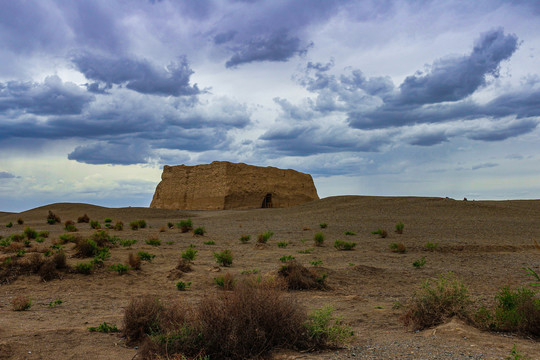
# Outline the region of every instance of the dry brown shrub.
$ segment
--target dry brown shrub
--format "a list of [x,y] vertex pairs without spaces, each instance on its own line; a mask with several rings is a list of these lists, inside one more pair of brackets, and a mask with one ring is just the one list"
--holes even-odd
[[27,260],[30,271],[34,273],[37,273],[45,261],[41,254],[35,253],[34,253],[29,256]]
[[214,279],[215,284],[220,288],[223,290],[233,290],[236,284],[236,280],[234,276],[230,273],[226,273],[222,275],[215,278]]
[[63,269],[67,268],[66,255],[63,251],[59,251],[61,252],[57,252],[52,258],[52,262],[55,264],[55,268],[58,269]]
[[123,335],[127,338],[130,343],[136,342],[144,338],[145,336],[154,332],[158,332],[160,328],[159,323],[159,316],[163,309],[161,302],[158,299],[151,296],[144,296],[137,298],[133,298],[125,309],[123,323]]
[[23,296],[21,295],[12,300],[13,310],[16,311],[23,311],[28,310],[31,306],[31,301],[29,297],[27,296]]
[[140,257],[139,256],[132,253],[129,253],[127,262],[131,268],[135,269],[136,270],[140,270],[141,268],[141,264],[142,262]]
[[162,226],[159,230],[159,232],[166,232],[167,228],[167,226]]
[[386,230],[381,230],[379,234],[379,235],[381,238],[385,238],[389,235],[388,234]]
[[24,248],[24,244],[19,242],[12,242],[6,247],[4,251],[7,252],[17,252],[22,249]]
[[80,223],[89,223],[90,219],[86,213],[85,214],[79,217],[78,216],[77,222]]
[[285,281],[289,290],[303,290],[316,289],[320,290],[329,289],[325,282],[326,276],[323,274],[319,275],[314,269],[309,269],[293,260],[282,266],[278,273]]
[[83,239],[77,243],[75,247],[76,252],[75,257],[92,257],[96,254],[97,250],[97,246],[96,242],[90,239]]
[[38,272],[39,275],[44,282],[52,280],[59,277],[59,275],[57,271],[56,270],[56,265],[55,263],[52,259],[51,261],[47,261],[43,263]]
[[59,223],[61,223],[61,220],[59,216],[58,216],[50,210],[49,209],[47,219],[48,223],[50,220],[50,224]]
[[192,270],[191,266],[190,261],[183,258],[180,258],[176,267],[176,269],[181,271],[185,273],[186,272],[191,272]]

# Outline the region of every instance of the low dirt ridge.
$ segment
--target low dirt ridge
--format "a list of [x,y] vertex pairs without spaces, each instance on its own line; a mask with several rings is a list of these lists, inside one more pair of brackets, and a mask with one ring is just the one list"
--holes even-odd
[[[213,278],[228,273],[239,279],[254,271],[262,275],[276,275],[283,263],[278,259],[289,256],[310,269],[312,261],[327,274],[328,290],[290,291],[309,310],[329,305],[354,329],[355,339],[343,349],[313,353],[278,350],[273,353],[274,359],[506,359],[515,343],[520,353],[531,359],[540,359],[539,341],[510,334],[499,334],[478,330],[456,319],[437,327],[417,332],[405,327],[399,319],[403,309],[422,280],[452,271],[467,285],[472,298],[477,302],[492,303],[499,289],[504,286],[518,287],[532,282],[522,267],[529,267],[540,274],[540,252],[534,249],[533,239],[540,240],[540,201],[459,201],[437,198],[343,196],[327,198],[290,208],[272,209],[208,211],[167,210],[142,208],[106,208],[84,204],[58,203],[16,214],[0,213],[0,237],[22,232],[28,226],[38,231],[49,231],[49,237],[39,244],[33,240],[23,258],[31,256],[31,249],[45,251],[64,233],[64,221],[73,220],[81,237],[90,237],[94,232],[89,223],[77,223],[77,218],[84,214],[104,226],[106,217],[124,223],[124,231],[108,230],[109,235],[138,241],[130,247],[118,246],[111,249],[111,257],[90,276],[65,271],[60,278],[43,283],[38,275],[19,276],[14,282],[0,286],[0,359],[132,359],[138,351],[116,333],[106,334],[87,330],[104,322],[122,327],[123,310],[134,296],[149,295],[168,301],[179,299],[194,304],[210,292],[217,291]],[[140,270],[130,270],[125,276],[109,270],[111,264],[127,263],[128,254],[143,251],[156,255],[151,262],[143,262]],[[198,252],[188,273],[170,272],[177,267],[179,256],[191,243]],[[166,226],[191,217],[194,227],[204,227],[204,237]],[[229,248],[233,255],[232,267],[219,267],[212,254]],[[31,297],[32,307],[25,311],[13,311],[12,300],[22,295]],[[89,260],[74,257],[73,243],[64,244],[68,266]],[[338,251],[333,246],[336,239],[357,243],[352,251]],[[265,245],[257,244],[257,235],[269,230],[275,233]],[[48,225],[46,219],[49,209],[61,218],[62,224]],[[389,250],[390,243],[403,243],[407,251],[402,254]],[[133,231],[128,223],[142,219],[146,221],[147,227]],[[180,280],[192,283],[186,291],[178,291],[175,283]],[[315,233],[324,233],[324,246],[314,246]],[[419,268],[412,267],[413,261],[425,256],[426,264]],[[404,224],[403,235],[393,230],[398,221]],[[371,233],[379,229],[387,230],[386,239]],[[145,243],[149,238],[161,240],[160,247]],[[0,262],[16,254],[0,251]],[[428,242],[438,245],[433,252],[425,249]],[[252,238],[245,245],[239,240],[243,234]],[[50,302],[62,299],[62,304],[51,307]],[[25,222],[21,225],[16,222],[20,218]],[[280,248],[277,243],[289,243]],[[12,221],[11,229],[4,226]]]

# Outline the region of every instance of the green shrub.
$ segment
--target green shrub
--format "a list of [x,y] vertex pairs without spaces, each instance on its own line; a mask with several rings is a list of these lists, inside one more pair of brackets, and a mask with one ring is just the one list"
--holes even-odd
[[78,230],[75,225],[75,223],[71,220],[67,220],[64,225],[66,231],[70,232],[74,232],[78,231]]
[[316,246],[322,246],[324,242],[325,238],[324,234],[322,233],[316,233],[314,236],[314,241]]
[[404,226],[405,225],[401,222],[400,222],[395,225],[395,232],[399,234],[403,234]]
[[344,251],[352,250],[356,245],[356,243],[354,242],[349,242],[340,240],[336,240],[334,243],[334,247],[338,250],[346,250]]
[[279,248],[285,248],[287,247],[289,243],[287,242],[278,242],[277,245]]
[[13,310],[16,311],[24,311],[30,309],[32,305],[32,303],[31,299],[27,296],[17,296],[16,298],[12,300]]
[[19,225],[23,225],[24,224],[24,220],[21,218],[19,218],[18,217],[17,222]]
[[189,247],[189,248],[182,252],[181,254],[181,258],[191,262],[194,260],[196,255],[198,251],[192,247]]
[[242,235],[239,240],[240,240],[240,242],[245,244],[246,243],[250,240],[250,235]]
[[139,222],[137,221],[131,221],[129,225],[132,230],[138,230],[139,228]]
[[388,245],[390,246],[389,247],[392,252],[400,253],[404,253],[406,252],[406,248],[404,244],[400,243],[392,243]]
[[327,223],[321,223],[320,226],[321,229],[323,229],[327,228],[328,224],[327,226]]
[[284,256],[280,257],[279,261],[280,260],[282,262],[287,262],[295,259],[295,257],[291,255],[287,255],[289,256]]
[[413,262],[413,265],[415,268],[419,268],[423,267],[426,263],[425,257],[421,257],[423,258],[418,259]]
[[76,256],[81,257],[92,257],[96,254],[98,250],[98,246],[96,242],[90,239],[85,239],[81,240],[77,243],[75,248],[77,252],[76,251]]
[[59,217],[54,213],[50,210],[48,211],[47,222],[48,224],[53,225],[57,223],[60,223],[61,221],[60,217]]
[[25,247],[30,247],[31,243],[31,240],[27,239],[25,239],[24,242]]
[[112,223],[112,219],[110,218],[105,218],[104,221],[106,223]]
[[39,236],[36,240],[37,243],[42,243],[46,240],[44,238],[40,237]]
[[535,282],[534,282],[529,285],[534,286],[540,286],[540,275],[537,273],[531,268],[523,268],[527,273]]
[[310,264],[313,266],[319,266],[323,264],[323,261],[321,260],[313,260],[315,261],[311,261]]
[[138,220],[137,223],[138,223],[138,227],[142,229],[147,227],[147,224],[145,220]]
[[258,243],[265,243],[275,234],[271,231],[269,230],[263,233],[258,235],[258,240],[257,238]]
[[101,229],[101,225],[100,225],[99,221],[95,220],[91,220],[90,223],[90,227],[93,229],[97,229],[95,230]]
[[53,308],[58,306],[62,304],[63,302],[63,300],[59,299],[55,299],[57,300],[51,301],[48,305],[49,307]]
[[422,284],[419,290],[415,292],[410,303],[401,318],[406,326],[412,325],[415,330],[419,330],[438,325],[442,323],[447,319],[453,316],[457,316],[463,318],[468,318],[469,309],[471,302],[469,298],[467,287],[455,277],[453,273],[447,273],[434,280],[425,280]]
[[193,234],[199,236],[203,236],[205,233],[206,232],[204,228],[202,227],[198,227],[193,230]]
[[438,247],[438,243],[427,242],[424,246],[426,250],[431,251],[435,251]]
[[78,217],[77,222],[80,223],[89,223],[90,221],[90,219],[86,213],[82,216]]
[[215,241],[211,240],[209,241],[203,242],[203,244],[208,245],[215,245]]
[[48,238],[49,236],[49,231],[41,231],[37,233],[37,237]]
[[26,252],[27,251],[23,249],[19,249],[18,251],[17,249],[16,256],[16,257],[20,257],[24,256],[24,255]]
[[37,231],[29,227],[26,227],[23,232],[24,236],[28,237],[26,238],[29,239],[36,239],[38,235]]
[[150,237],[150,238],[146,240],[146,244],[153,246],[159,246],[161,245],[161,241],[156,237]]
[[14,223],[10,222],[7,224],[6,225],[7,228],[10,228],[14,225],[12,224]]
[[352,236],[357,234],[351,231],[345,231],[345,232],[344,234],[348,236]]
[[124,225],[122,221],[117,221],[114,226],[113,229],[116,231],[122,231]]
[[224,290],[232,290],[236,284],[236,280],[233,275],[229,273],[225,273],[224,275],[217,276],[214,280],[215,285]]
[[130,269],[130,266],[125,264],[114,264],[109,267],[109,268],[111,271],[115,271],[120,275],[126,274]]
[[9,238],[1,239],[0,237],[0,247],[8,247],[11,243],[12,242],[11,238],[7,237]]
[[530,360],[527,358],[518,351],[516,347],[516,344],[514,344],[512,349],[510,353],[510,356],[505,359],[514,360]]
[[308,320],[305,324],[309,337],[317,347],[338,347],[353,337],[353,332],[351,327],[343,325],[343,319],[340,317],[333,318],[332,314],[334,310],[331,306],[327,306],[320,309],[316,310],[308,316]]
[[119,242],[120,245],[124,247],[128,247],[129,248],[136,243],[137,243],[137,240],[131,239],[120,239]]
[[167,225],[168,228],[170,229],[174,228],[174,224],[172,222],[168,222]]
[[82,274],[89,275],[93,270],[93,264],[91,263],[79,263],[75,265],[75,271]]
[[182,233],[186,233],[192,230],[193,229],[193,225],[191,219],[188,218],[187,220],[181,220],[181,221],[177,223],[177,227],[181,230]]
[[99,265],[103,264],[103,262],[110,258],[110,251],[108,247],[104,247],[104,248],[98,250],[92,262],[95,265]]
[[379,228],[378,230],[372,232],[372,234],[376,234],[378,235],[382,238],[386,238],[388,234],[387,231]]
[[114,324],[112,324],[110,325],[105,322],[103,322],[103,323],[96,327],[88,327],[88,330],[91,332],[100,332],[104,333],[119,332],[116,325]]
[[227,249],[220,252],[214,252],[214,254],[213,254],[215,258],[217,263],[222,266],[226,266],[227,267],[232,265],[233,260],[233,256],[231,251]]
[[137,254],[141,260],[151,262],[155,255],[144,251],[139,251]]
[[176,284],[177,289],[180,291],[184,291],[188,288],[189,288],[192,282],[188,282],[186,283],[182,281],[178,281]]

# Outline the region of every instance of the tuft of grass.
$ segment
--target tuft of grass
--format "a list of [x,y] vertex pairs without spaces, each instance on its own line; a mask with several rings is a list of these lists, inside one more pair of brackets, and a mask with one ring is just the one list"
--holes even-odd
[[137,221],[133,221],[129,223],[130,228],[133,230],[138,230],[139,228],[139,222]]
[[304,254],[309,254],[311,253],[313,249],[305,249],[303,250],[298,250],[297,253]]
[[48,238],[49,236],[49,231],[41,231],[37,233],[37,237],[40,238],[38,237],[44,238]]
[[447,319],[453,316],[457,316],[463,318],[468,318],[469,310],[471,303],[468,293],[468,289],[462,282],[457,279],[453,273],[446,273],[435,279],[424,281],[421,286],[414,294],[401,319],[407,327],[410,325],[416,330],[420,330],[441,324]]
[[425,257],[421,257],[423,258],[418,259],[413,262],[413,265],[415,268],[419,268],[423,267],[426,263]]
[[327,228],[328,224],[327,226],[327,223],[320,223],[319,225],[321,229],[323,229]]
[[514,344],[512,349],[510,352],[510,356],[505,359],[514,360],[529,360],[529,359],[520,353],[517,349],[516,344]]
[[176,284],[176,288],[180,291],[184,291],[189,288],[192,282],[187,282],[187,283],[182,281],[178,281]]
[[392,252],[400,253],[404,253],[406,252],[406,248],[404,244],[400,243],[392,243],[388,245],[390,246],[389,247]]
[[29,227],[26,227],[23,232],[24,236],[26,236],[26,238],[30,240],[31,239],[36,239],[38,236],[38,232],[33,229]]
[[12,222],[8,222],[10,223],[6,224],[6,227],[9,228],[13,227],[13,223]]
[[186,233],[192,230],[193,228],[192,220],[188,218],[187,220],[179,220],[181,221],[177,223],[177,227],[181,230],[182,233]]
[[215,241],[211,240],[208,241],[204,242],[203,243],[203,244],[208,245],[215,245]]
[[147,227],[147,224],[145,220],[141,219],[142,220],[137,220],[138,226],[139,228],[143,229]]
[[74,232],[78,231],[78,230],[75,225],[75,223],[71,220],[67,220],[64,225],[65,226],[65,230],[69,232]]
[[322,233],[316,233],[314,236],[315,247],[316,246],[322,246],[324,242],[325,238],[324,234]]
[[99,221],[95,220],[91,220],[90,222],[90,226],[91,228],[96,230],[101,229],[101,225],[100,225]]
[[352,250],[356,245],[356,243],[354,242],[349,242],[340,240],[336,240],[334,243],[334,247],[338,250],[342,250],[347,251]]
[[62,304],[63,302],[63,300],[59,299],[57,299],[52,301],[47,305],[52,308],[53,308],[58,306]]
[[351,339],[354,335],[351,327],[343,324],[343,317],[333,317],[333,313],[334,309],[330,305],[313,311],[308,317],[308,321],[304,324],[310,338],[317,347],[337,347]]
[[287,255],[289,256],[284,256],[280,257],[279,261],[280,260],[282,262],[286,262],[291,261],[295,259],[295,257],[291,255]]
[[84,263],[79,263],[75,265],[75,270],[78,274],[79,273],[87,275],[91,274],[93,270],[93,264],[91,263],[85,262],[87,263],[82,262]]
[[214,284],[220,288],[224,290],[232,290],[236,284],[236,280],[233,275],[229,273],[225,273],[224,275],[221,275],[214,278]]
[[138,242],[136,241],[138,240],[130,239],[119,239],[119,241],[118,241],[121,246],[131,248],[131,246]]
[[27,296],[20,295],[22,296],[18,296],[12,300],[12,304],[14,312],[15,311],[25,311],[30,309],[32,305],[32,303],[31,299]]
[[112,219],[110,218],[105,218],[104,221],[106,223],[112,223]]
[[278,242],[277,245],[280,248],[286,248],[289,244],[289,242]]
[[351,231],[345,231],[345,232],[344,234],[348,236],[352,236],[357,234]]
[[404,226],[405,225],[401,222],[398,222],[395,226],[395,232],[399,234],[403,234]]
[[109,268],[111,271],[115,271],[120,275],[126,274],[130,269],[130,266],[125,264],[114,264],[109,267]]
[[214,252],[213,254],[215,258],[217,263],[222,266],[228,267],[232,265],[233,260],[233,256],[231,251],[227,249],[220,252]]
[[386,238],[388,235],[387,231],[383,229],[379,229],[381,228],[377,229],[376,231],[372,231],[372,235],[373,234],[379,235],[382,238]]
[[435,251],[438,247],[438,243],[427,242],[424,246],[427,251]]
[[258,240],[257,238],[258,243],[265,243],[275,234],[271,231],[269,230],[263,233],[258,235]]
[[189,247],[189,248],[182,252],[181,254],[181,258],[191,262],[194,260],[196,255],[198,251],[192,247]]
[[323,261],[321,260],[313,260],[315,261],[311,261],[310,264],[313,266],[319,266],[323,264]]
[[117,221],[113,227],[114,230],[117,231],[123,231],[123,229],[124,225],[122,221]]
[[193,234],[196,236],[204,236],[205,232],[206,232],[204,228],[202,227],[198,227],[193,230]]
[[63,234],[59,235],[59,243],[64,244],[70,243],[75,243],[75,244],[82,240],[82,239],[79,235],[66,233],[67,234]]
[[137,254],[137,255],[141,260],[151,262],[154,257],[155,259],[155,255],[144,251],[139,251]]
[[91,332],[101,332],[103,333],[120,332],[115,324],[110,324],[110,325],[105,322],[104,322],[96,327],[88,327],[88,330]]
[[249,242],[249,241],[251,237],[250,235],[242,235],[239,240],[240,240],[240,242],[244,244],[248,242]]
[[147,244],[153,246],[159,246],[161,245],[161,241],[156,237],[158,236],[151,236],[145,241],[146,243]]

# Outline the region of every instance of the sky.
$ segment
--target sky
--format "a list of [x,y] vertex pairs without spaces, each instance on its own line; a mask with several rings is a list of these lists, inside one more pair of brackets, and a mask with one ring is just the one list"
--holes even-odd
[[0,211],[21,211],[56,202],[82,202],[111,207],[149,206],[164,165],[200,165],[218,160],[295,169],[312,175],[320,197],[339,195],[426,196],[495,200],[540,198],[540,5],[539,1],[319,0],[110,0],[72,1],[66,0],[0,1]]

